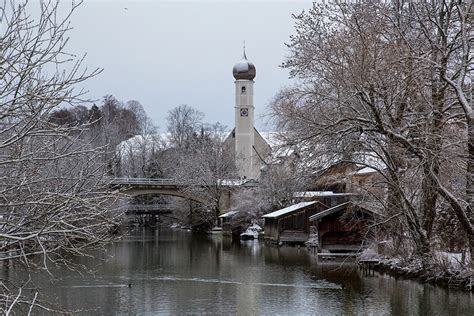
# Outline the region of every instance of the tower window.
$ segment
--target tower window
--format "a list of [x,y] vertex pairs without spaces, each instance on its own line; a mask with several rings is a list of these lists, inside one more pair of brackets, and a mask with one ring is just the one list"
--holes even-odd
[[245,94],[246,92],[246,88],[244,85],[241,89],[241,94]]

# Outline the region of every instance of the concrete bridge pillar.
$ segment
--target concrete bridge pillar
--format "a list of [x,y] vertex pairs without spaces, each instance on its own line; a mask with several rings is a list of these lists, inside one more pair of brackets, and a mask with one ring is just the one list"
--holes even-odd
[[234,206],[232,202],[232,191],[230,190],[226,190],[224,191],[223,191],[220,199],[219,208],[221,214],[225,213],[228,210]]

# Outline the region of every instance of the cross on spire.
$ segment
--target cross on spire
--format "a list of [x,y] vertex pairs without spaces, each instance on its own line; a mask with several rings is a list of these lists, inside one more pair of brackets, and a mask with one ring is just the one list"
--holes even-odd
[[246,61],[247,60],[245,48],[245,40],[243,40],[243,57]]

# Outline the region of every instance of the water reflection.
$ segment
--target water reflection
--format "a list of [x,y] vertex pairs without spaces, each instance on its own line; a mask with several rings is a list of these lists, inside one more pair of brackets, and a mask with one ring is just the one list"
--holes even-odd
[[[351,264],[317,264],[314,257],[308,254],[305,249],[267,247],[257,241],[234,243],[221,237],[192,235],[188,232],[163,230],[138,230],[125,240],[109,246],[106,254],[97,253],[97,258],[79,258],[78,262],[97,269],[96,275],[83,277],[64,269],[55,272],[62,278],[54,284],[43,284],[43,288],[49,296],[68,308],[84,310],[84,314],[140,314],[144,315],[163,314],[232,314],[247,315],[260,314],[365,315],[474,315],[474,299],[470,294],[457,291],[450,291],[415,282],[377,275],[364,278]],[[98,257],[106,258],[108,254],[114,256],[102,262]]]

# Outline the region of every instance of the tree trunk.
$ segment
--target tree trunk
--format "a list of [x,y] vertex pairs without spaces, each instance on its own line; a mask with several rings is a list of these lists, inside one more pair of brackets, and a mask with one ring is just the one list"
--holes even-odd
[[392,169],[388,169],[391,182],[389,185],[391,185],[393,189],[394,198],[398,200],[400,209],[403,213],[406,220],[407,226],[415,244],[416,255],[422,260],[422,266],[424,270],[429,270],[432,261],[431,244],[429,237],[423,226],[423,218],[419,216],[414,207],[406,197],[402,191],[402,187],[398,180],[397,173]]
[[[439,172],[438,161],[431,161],[424,164],[423,169],[422,194],[421,209],[423,228],[426,232],[428,238],[431,238],[433,227],[434,222],[436,217],[436,207],[438,194],[436,186],[436,182],[433,178],[433,174],[437,177]],[[438,160],[435,157],[434,160]]]
[[[468,154],[466,182],[466,199],[468,204],[466,210],[466,214],[468,218],[468,221],[465,221],[463,226],[470,225],[464,228],[467,234],[469,243],[470,255],[470,264],[471,268],[474,268],[474,115],[468,116]],[[463,221],[460,222],[463,224]]]
[[470,265],[471,269],[474,269],[474,234],[470,233],[472,234],[468,234],[468,244],[470,252],[470,262],[469,267]]

